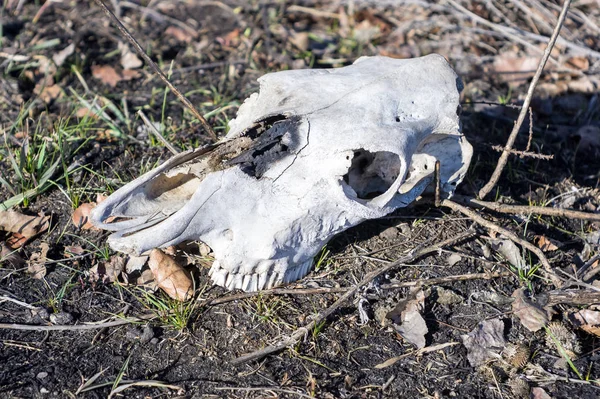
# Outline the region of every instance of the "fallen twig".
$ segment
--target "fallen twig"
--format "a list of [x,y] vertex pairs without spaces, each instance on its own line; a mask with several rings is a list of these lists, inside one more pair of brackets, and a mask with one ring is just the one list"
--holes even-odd
[[565,209],[535,206],[515,205],[501,204],[493,202],[484,201],[469,197],[459,196],[454,196],[458,203],[459,202],[472,207],[486,208],[500,213],[517,214],[536,214],[541,215],[593,221],[600,221],[600,213],[594,213]]
[[7,329],[31,331],[75,331],[99,329],[145,321],[149,320],[157,316],[154,314],[148,314],[135,317],[130,317],[108,322],[94,323],[75,325],[34,325],[24,324],[4,323],[0,323],[0,329]]
[[505,277],[511,277],[513,274],[509,272],[498,272],[494,273],[475,273],[434,278],[421,279],[397,283],[382,284],[379,289],[393,289],[411,287],[422,285],[433,285],[457,281],[478,280],[486,280]]
[[448,199],[442,201],[442,205],[467,216],[473,220],[473,221],[490,230],[503,235],[509,239],[527,249],[536,255],[540,261],[544,269],[543,271],[550,280],[556,285],[560,285],[562,281],[553,271],[549,262],[542,251],[537,247],[508,230],[489,221],[482,217],[472,210]]
[[373,368],[380,369],[390,367],[398,361],[413,355],[418,356],[422,354],[432,352],[443,349],[447,347],[454,346],[460,344],[459,342],[448,342],[432,346],[421,348],[405,354],[391,358],[382,363],[378,364]]
[[396,261],[388,264],[378,269],[366,274],[360,282],[351,288],[327,309],[320,313],[309,323],[303,327],[299,328],[287,339],[279,343],[245,355],[232,360],[232,363],[237,365],[259,359],[294,345],[312,329],[316,325],[325,320],[336,311],[353,296],[362,287],[366,285],[382,274],[394,268],[398,265],[410,262],[427,254],[437,251],[445,246],[454,245],[460,242],[474,233],[469,231],[425,248],[415,250]]
[[[548,59],[559,35],[560,30],[564,22],[571,0],[565,0],[564,4],[551,37],[545,49],[535,74],[530,84],[527,94],[516,122],[504,148],[504,150],[499,159],[496,168],[487,184],[480,190],[478,195],[481,199],[485,198],[497,183],[506,164],[511,151],[522,124],[529,111],[530,104],[533,97],[533,94]],[[455,7],[459,5],[450,0],[446,0],[454,3]]]

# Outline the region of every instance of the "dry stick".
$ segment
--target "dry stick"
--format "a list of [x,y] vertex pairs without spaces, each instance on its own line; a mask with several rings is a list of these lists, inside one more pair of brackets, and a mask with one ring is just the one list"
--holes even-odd
[[[274,289],[252,292],[239,293],[201,302],[201,306],[213,306],[258,296],[285,295],[313,295],[322,294],[343,293],[348,291],[352,287],[319,287],[321,288]],[[412,287],[418,285],[432,285],[456,281],[460,281],[478,279],[490,279],[513,276],[508,272],[500,272],[498,273],[479,273],[449,276],[437,278],[419,279],[400,283],[390,284],[384,284],[379,287],[382,289],[393,289],[407,287]],[[396,265],[401,267],[401,264]]]
[[514,205],[501,204],[493,202],[484,201],[469,197],[455,196],[455,199],[459,202],[474,207],[483,207],[500,213],[517,214],[535,214],[547,216],[561,217],[573,219],[596,221],[600,221],[600,213],[592,213],[567,209],[553,208],[536,206]]
[[552,271],[551,266],[549,262],[542,251],[537,247],[508,230],[501,227],[485,219],[472,210],[450,200],[443,200],[442,205],[467,216],[473,220],[473,221],[490,230],[503,235],[512,241],[518,244],[532,252],[537,256],[544,268],[544,272],[553,283],[558,286],[562,283],[561,279]]
[[420,285],[436,285],[451,282],[473,280],[488,280],[505,277],[511,277],[514,275],[509,272],[498,272],[494,273],[473,273],[469,274],[448,276],[444,277],[423,279],[398,283],[382,284],[379,289],[394,289],[412,287]]
[[400,264],[408,263],[420,257],[440,249],[445,246],[456,244],[474,233],[469,231],[457,236],[446,240],[440,243],[414,251],[396,261],[386,265],[365,275],[359,283],[352,287],[333,304],[328,308],[316,316],[311,322],[292,333],[291,337],[278,344],[272,345],[257,351],[242,356],[233,360],[232,363],[237,365],[259,359],[294,345],[312,329],[316,325],[325,320],[356,294],[359,289],[369,283],[382,274],[394,268]]
[[162,71],[151,59],[144,51],[137,41],[128,31],[119,20],[105,4],[102,0],[94,0],[132,45],[139,56],[141,56],[148,65],[158,74],[161,79],[178,98],[192,113],[200,122],[206,132],[214,141],[218,141],[218,138],[212,128],[207,121],[196,109],[186,97],[169,81],[167,77]]
[[40,325],[17,324],[9,323],[0,323],[0,329],[26,330],[27,331],[75,331],[99,329],[134,323],[152,319],[157,316],[154,314],[148,314],[135,317],[126,318],[109,322],[93,324],[69,325],[46,325],[48,326]]
[[535,74],[530,85],[519,115],[505,146],[504,151],[501,155],[494,171],[489,181],[479,192],[479,198],[484,199],[497,183],[506,164],[511,150],[524,120],[527,115],[534,91],[548,59],[559,35],[560,30],[566,17],[571,1],[572,0],[565,0],[564,4],[551,37],[545,49]]

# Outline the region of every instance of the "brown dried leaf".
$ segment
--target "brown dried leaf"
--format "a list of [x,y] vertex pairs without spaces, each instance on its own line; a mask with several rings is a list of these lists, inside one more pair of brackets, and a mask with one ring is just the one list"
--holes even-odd
[[90,203],[83,203],[73,212],[72,217],[73,224],[78,228],[86,230],[99,230],[91,223],[90,219],[91,211],[96,207],[96,203],[92,202]]
[[113,256],[107,261],[103,261],[97,264],[89,269],[89,277],[90,281],[95,282],[100,280],[104,283],[115,282],[124,270],[125,264],[124,258],[117,256]]
[[600,336],[600,311],[596,311],[587,309],[583,309],[576,312],[569,314],[569,319],[573,324],[574,326],[579,328],[593,335]]
[[467,357],[472,367],[482,366],[491,359],[499,356],[499,352],[505,347],[506,343],[504,336],[504,322],[499,319],[491,319],[482,322],[468,334],[462,336],[463,344],[468,352]]
[[42,279],[46,274],[46,268],[45,263],[47,259],[47,254],[50,246],[46,243],[41,243],[40,248],[40,252],[33,253],[28,262],[28,268],[27,272],[35,279]]
[[75,112],[75,116],[82,119],[88,117],[86,118],[98,119],[99,115],[97,112],[86,107],[81,107]]
[[173,26],[169,26],[165,31],[164,33],[165,35],[174,37],[177,40],[182,42],[189,43],[195,38],[195,35],[193,35],[189,32],[180,28]]
[[64,248],[64,257],[67,258],[74,256],[79,256],[83,254],[84,253],[84,249],[80,246],[68,246]]
[[539,330],[547,325],[549,320],[548,317],[547,312],[529,300],[525,295],[525,289],[519,288],[513,292],[512,296],[514,299],[512,306],[513,313],[518,317],[522,325],[530,331],[534,332]]
[[541,250],[545,252],[558,250],[559,248],[552,242],[554,241],[550,239],[545,236],[541,235],[538,235],[534,236],[534,242]]
[[141,75],[140,71],[132,70],[126,69],[128,70],[123,70],[121,74],[122,78],[122,80],[127,81],[128,81],[139,78]]
[[0,211],[0,230],[15,233],[16,240],[8,244],[13,248],[19,248],[25,241],[48,229],[50,220],[50,217],[41,215],[37,216],[29,216],[13,211]]
[[190,274],[171,257],[162,252],[160,249],[153,249],[150,254],[148,263],[158,287],[160,288],[172,298],[181,301],[185,301],[191,296],[193,289],[193,284]]
[[394,321],[396,331],[408,342],[414,345],[419,349],[425,347],[426,343],[425,336],[428,332],[427,326],[423,318],[420,313],[424,306],[425,294],[421,288],[416,291],[412,291],[407,299],[398,303],[395,309],[386,316]]
[[0,243],[0,264],[6,262],[16,268],[20,268],[24,266],[25,261],[20,255],[17,250],[10,248],[6,243]]
[[61,87],[55,84],[47,86],[40,82],[34,89],[34,93],[38,94],[39,98],[45,103],[48,104],[55,100],[59,98],[63,95],[63,91]]
[[108,65],[92,65],[92,71],[93,77],[114,88],[122,79],[122,77],[112,66]]

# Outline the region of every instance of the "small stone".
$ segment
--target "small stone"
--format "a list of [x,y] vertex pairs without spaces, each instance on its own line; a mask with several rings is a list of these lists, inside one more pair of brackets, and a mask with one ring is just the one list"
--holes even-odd
[[57,312],[59,313],[50,314],[49,319],[52,324],[59,325],[63,325],[72,324],[74,320],[73,316],[70,313],[66,312]]
[[380,238],[386,240],[390,241],[395,239],[398,235],[399,234],[399,230],[395,227],[389,227],[381,232],[379,235]]
[[146,325],[143,329],[141,334],[139,337],[141,343],[145,344],[149,342],[154,339],[154,331],[151,326]]
[[396,227],[402,232],[400,233],[406,236],[410,236],[411,234],[411,229],[408,223],[402,223]]
[[40,389],[40,393],[42,394],[46,394],[50,393],[50,391],[43,387],[41,388]]
[[46,372],[41,372],[36,375],[36,378],[41,380],[45,379],[48,375],[48,373]]
[[437,293],[437,303],[444,305],[452,305],[459,304],[463,302],[463,297],[451,290],[440,287],[437,287],[436,291]]
[[142,333],[141,329],[137,327],[129,327],[126,333],[126,338],[131,341],[139,339]]
[[456,254],[452,254],[447,258],[447,262],[449,266],[453,266],[459,262],[460,262],[462,258],[460,255]]
[[150,340],[150,344],[155,345],[157,345],[159,342],[158,338],[153,338]]

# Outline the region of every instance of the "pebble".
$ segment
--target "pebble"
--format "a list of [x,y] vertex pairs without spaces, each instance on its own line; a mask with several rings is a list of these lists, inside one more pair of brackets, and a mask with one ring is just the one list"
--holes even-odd
[[61,325],[72,324],[74,320],[73,316],[70,313],[66,312],[59,312],[57,313],[51,314],[49,317],[51,323],[57,325]]
[[381,232],[379,235],[380,238],[386,240],[390,241],[396,239],[399,234],[399,230],[395,227],[389,227]]

